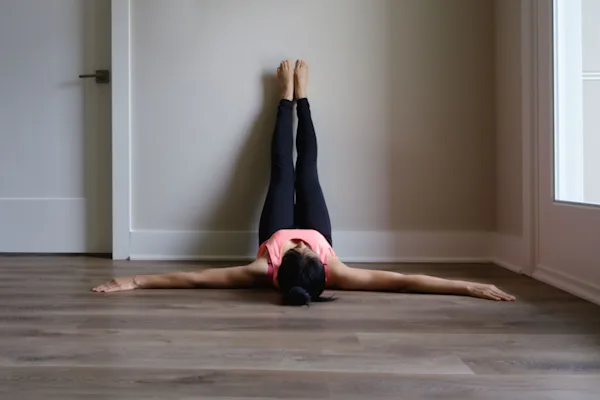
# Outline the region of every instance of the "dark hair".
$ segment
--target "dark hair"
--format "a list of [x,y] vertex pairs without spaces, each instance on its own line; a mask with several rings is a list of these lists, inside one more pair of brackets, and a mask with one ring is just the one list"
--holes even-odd
[[311,301],[318,302],[333,301],[333,297],[321,297],[322,292],[325,290],[326,284],[325,268],[322,262],[313,255],[303,254],[292,249],[286,252],[279,267],[277,279],[281,290],[284,296],[284,302],[288,305],[298,306],[309,305]]

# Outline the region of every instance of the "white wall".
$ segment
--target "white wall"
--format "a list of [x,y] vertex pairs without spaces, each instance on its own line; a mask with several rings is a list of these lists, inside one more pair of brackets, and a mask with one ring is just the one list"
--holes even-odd
[[133,194],[132,211],[132,253],[134,257],[246,257],[256,249],[255,232],[268,180],[268,150],[278,96],[272,74],[281,58],[305,58],[311,66],[310,98],[320,146],[320,173],[330,210],[338,253],[354,259],[461,258],[487,256],[486,240],[479,233],[493,229],[495,193],[493,2],[478,0],[331,0],[325,1],[237,0],[136,0],[132,1]]
[[385,184],[393,186],[393,230],[428,230],[432,231],[493,230],[495,205],[494,78],[494,2],[486,0],[418,0],[392,1],[392,87],[393,97],[391,147],[394,153],[393,178]]
[[496,6],[496,113],[496,231],[503,234],[512,235],[522,235],[522,172],[523,166],[522,155],[521,112],[522,103],[521,98],[521,69],[520,0],[497,0]]
[[496,138],[496,188],[495,233],[492,240],[492,254],[496,262],[515,270],[521,271],[526,263],[525,253],[527,252],[524,227],[524,181],[523,116],[522,111],[523,107],[522,92],[523,86],[521,20],[521,0],[495,0],[495,28]]

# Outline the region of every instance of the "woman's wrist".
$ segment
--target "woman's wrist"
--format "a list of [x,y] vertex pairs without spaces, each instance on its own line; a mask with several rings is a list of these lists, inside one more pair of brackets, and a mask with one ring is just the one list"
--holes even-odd
[[462,281],[460,281],[460,286],[459,293],[460,295],[469,296],[471,295],[469,288],[470,286],[470,282]]
[[132,279],[133,284],[135,289],[143,289],[141,281],[140,276],[133,276]]

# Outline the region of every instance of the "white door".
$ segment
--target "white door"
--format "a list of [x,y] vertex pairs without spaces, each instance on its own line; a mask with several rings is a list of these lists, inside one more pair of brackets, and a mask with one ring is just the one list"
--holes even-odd
[[538,148],[538,267],[533,275],[595,302],[600,302],[600,26],[597,22],[600,11],[600,0],[545,0],[538,2],[538,99],[539,103]]
[[111,252],[111,165],[110,84],[97,83],[92,79],[80,79],[79,75],[110,68],[110,0],[0,0],[0,252],[107,253]]

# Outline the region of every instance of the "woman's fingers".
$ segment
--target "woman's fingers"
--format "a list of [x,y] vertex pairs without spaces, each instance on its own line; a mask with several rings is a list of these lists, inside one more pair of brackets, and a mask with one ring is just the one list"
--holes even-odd
[[499,297],[503,300],[506,301],[513,301],[517,299],[513,296],[501,290],[496,287],[493,287],[493,291],[495,295]]
[[485,298],[492,300],[499,301],[501,301],[502,300],[500,296],[496,295],[492,290],[487,290],[484,292]]
[[107,282],[92,289],[95,292],[112,292],[129,290],[133,290],[137,288],[135,280],[135,277],[118,277],[120,278],[115,278]]
[[95,292],[111,292],[119,290],[119,286],[120,286],[116,281],[115,279],[112,280],[96,287],[92,289]]
[[517,299],[515,297],[497,288],[496,286],[488,284],[475,284],[471,290],[475,296],[487,299],[499,301],[513,301]]
[[92,291],[97,292],[102,292],[104,288],[105,285],[104,284],[93,288]]
[[517,299],[515,297],[497,288],[496,286],[487,284],[474,284],[470,289],[470,291],[473,296],[491,300],[500,301],[513,301]]

